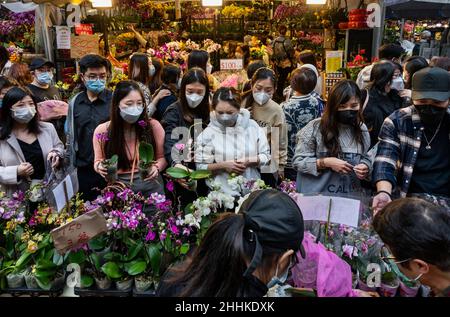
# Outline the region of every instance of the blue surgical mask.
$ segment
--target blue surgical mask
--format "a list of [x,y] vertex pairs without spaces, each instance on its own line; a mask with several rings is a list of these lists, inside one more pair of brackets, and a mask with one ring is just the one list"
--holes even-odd
[[53,78],[53,74],[49,72],[42,72],[44,73],[39,73],[37,76],[37,80],[40,84],[44,84],[46,85],[50,84]]
[[0,110],[2,108],[3,100],[4,99],[0,99]]
[[276,272],[274,277],[272,277],[272,278],[267,285],[268,290],[276,285],[284,285],[288,277],[290,267],[287,268],[286,272],[279,277],[278,276],[278,268],[279,264],[277,264]]
[[93,93],[98,94],[99,94],[104,90],[106,85],[106,81],[104,80],[97,79],[95,80],[87,80],[85,84],[86,88]]

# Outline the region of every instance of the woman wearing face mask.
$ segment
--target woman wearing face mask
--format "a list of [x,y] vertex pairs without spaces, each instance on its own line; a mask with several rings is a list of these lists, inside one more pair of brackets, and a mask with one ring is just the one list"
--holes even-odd
[[242,175],[247,179],[252,180],[260,179],[260,174],[257,168],[270,162],[270,149],[264,132],[254,120],[250,119],[250,114],[248,110],[240,108],[240,96],[232,89],[223,87],[216,91],[213,97],[212,105],[213,111],[210,115],[210,123],[206,129],[199,135],[195,152],[195,157],[198,169],[206,169],[212,171],[215,176],[213,181],[220,183],[222,191],[231,195],[237,195],[228,185],[228,179],[231,173]]
[[210,62],[210,58],[208,52],[204,50],[194,50],[189,54],[187,64],[189,69],[196,67],[203,69],[207,75],[210,88],[210,91],[213,92],[219,88],[219,82],[215,77],[211,75],[213,68]]
[[370,137],[367,128],[362,122],[360,102],[361,102],[361,93],[354,81],[344,80],[336,84],[331,90],[323,116],[310,122],[298,133],[293,165],[298,172],[297,177],[297,190],[301,193],[323,193],[329,195],[338,195],[359,198],[362,191],[360,180],[368,178],[372,163],[367,154],[370,144]]
[[[94,133],[93,141],[95,157],[94,162],[94,170],[103,177],[107,176],[107,170],[103,160],[111,158],[114,155],[118,155],[118,168],[119,180],[129,185],[134,192],[140,192],[146,197],[155,192],[164,193],[163,181],[160,173],[166,168],[167,163],[164,157],[163,144],[164,146],[164,130],[158,121],[148,118],[145,107],[143,94],[136,82],[132,81],[122,81],[117,85],[113,95],[111,110],[111,120],[98,126]],[[156,163],[149,168],[147,178],[141,180],[138,167],[139,161],[139,146],[141,142],[146,142],[153,146],[155,153],[155,159]]]
[[163,67],[163,62],[161,59],[155,58],[150,58],[149,61],[150,74],[151,78],[150,80],[149,87],[151,94],[154,95],[156,91],[156,90],[160,88],[162,84],[161,76]]
[[[260,68],[254,74],[252,80],[252,89],[244,94],[243,107],[247,109],[251,112],[251,118],[255,120],[266,132],[267,139],[271,147],[272,154],[271,161],[270,172],[262,173],[262,178],[270,187],[276,187],[277,182],[284,178],[284,171],[287,161],[287,133],[285,116],[282,107],[271,99],[276,91],[276,79],[275,74],[270,68]],[[272,132],[279,136],[272,141]]]
[[406,100],[407,105],[412,105],[412,101],[411,97],[412,93],[411,89],[412,87],[412,78],[415,73],[420,70],[424,68],[428,67],[428,62],[424,57],[418,56],[411,56],[406,59],[403,68],[404,68],[403,73],[403,79],[405,83],[404,89],[399,92],[399,95]]
[[170,297],[263,297],[273,286],[285,284],[291,268],[298,262],[296,251],[304,258],[305,254],[302,244],[304,229],[303,217],[298,206],[293,199],[286,194],[273,189],[267,189],[251,193],[241,206],[238,213],[223,213],[209,228],[196,252],[183,263],[170,269],[164,276],[157,290],[157,296]]
[[141,53],[136,53],[131,56],[128,71],[128,78],[135,81],[139,86],[144,95],[144,100],[147,107],[149,117],[152,116],[155,110],[151,103],[152,99],[150,91],[148,87],[152,74],[155,71],[154,66],[151,62],[149,57],[145,54]]
[[[168,107],[163,116],[161,123],[165,130],[165,136],[164,151],[166,159],[170,166],[190,169],[194,170],[196,168],[193,156],[194,138],[198,136],[202,130],[206,127],[209,122],[209,115],[210,111],[209,102],[209,87],[208,80],[204,71],[199,68],[192,68],[183,76],[179,93],[179,100],[175,103]],[[185,189],[193,189],[183,180],[177,180],[176,187],[177,194],[180,194],[182,204],[188,204],[197,197],[195,193]],[[207,188],[204,182],[198,182],[197,187],[197,192],[207,193]],[[175,138],[172,134],[179,136]]]
[[394,88],[392,88],[392,83],[399,78],[394,76],[395,70],[394,65],[388,61],[384,61],[374,64],[372,69],[370,79],[370,83],[368,89],[362,90],[362,94],[361,98],[363,107],[363,111],[364,123],[366,124],[370,134],[371,140],[371,149],[378,141],[378,136],[382,125],[385,119],[396,110],[404,106],[404,100],[399,96],[399,92]]
[[36,105],[30,94],[21,88],[14,87],[7,92],[3,99],[3,105],[1,109],[2,119],[0,131],[0,187],[3,187],[9,197],[15,191],[20,190],[24,191],[29,188],[31,181],[38,180],[43,180],[46,173],[46,168],[55,168],[59,166],[62,161],[64,147],[57,134],[55,129],[51,123],[40,122],[37,114]]
[[181,72],[180,67],[173,64],[169,64],[164,66],[161,78],[163,83],[161,87],[155,92],[155,96],[153,102],[154,106],[156,110],[153,116],[156,120],[160,121],[166,109],[178,99],[178,92],[180,88],[181,84]]

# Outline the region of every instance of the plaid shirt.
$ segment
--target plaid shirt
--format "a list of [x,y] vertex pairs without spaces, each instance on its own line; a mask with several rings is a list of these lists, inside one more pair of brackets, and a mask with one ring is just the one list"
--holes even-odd
[[[375,183],[382,180],[389,181],[399,193],[401,197],[406,197],[410,185],[413,172],[421,144],[422,136],[424,128],[420,120],[419,115],[414,106],[410,106],[396,111],[387,118],[385,120],[380,132],[377,154],[375,159],[374,166],[373,179]],[[447,114],[446,119],[450,120],[450,109],[447,109]]]

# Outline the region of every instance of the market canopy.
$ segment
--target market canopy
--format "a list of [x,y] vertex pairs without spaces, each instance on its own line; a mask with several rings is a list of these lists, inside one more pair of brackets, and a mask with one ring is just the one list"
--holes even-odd
[[450,0],[385,0],[386,10],[386,18],[409,19],[431,19],[450,18]]

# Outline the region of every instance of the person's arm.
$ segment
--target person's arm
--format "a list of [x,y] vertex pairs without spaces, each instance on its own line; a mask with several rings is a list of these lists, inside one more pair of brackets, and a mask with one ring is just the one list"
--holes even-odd
[[317,143],[315,138],[319,136],[314,132],[319,130],[314,128],[314,124],[320,124],[317,122],[311,121],[313,122],[308,123],[305,127],[298,132],[296,137],[297,141],[295,152],[292,162],[295,169],[300,172],[317,176],[320,174],[320,169],[318,169],[318,161],[316,151]]
[[15,165],[13,166],[0,166],[0,184],[9,185],[14,185],[20,183],[19,170],[20,165]]
[[153,119],[149,121],[151,125],[156,147],[155,152],[156,167],[157,167],[159,172],[161,172],[166,169],[167,165],[167,162],[164,155],[165,132],[160,123],[156,120]]
[[281,118],[279,126],[280,130],[279,139],[279,164],[278,171],[283,172],[287,163],[288,149],[288,141],[287,126],[285,116],[283,111],[281,108]]
[[93,137],[94,160],[94,170],[98,173],[100,174],[101,164],[105,159],[105,155],[104,151],[105,145],[103,139],[100,135],[107,133],[107,129],[104,124],[102,124],[97,127],[94,132]]
[[372,206],[375,213],[382,209],[386,204],[390,202],[393,189],[397,182],[396,176],[397,172],[397,163],[400,157],[400,140],[397,132],[397,128],[394,122],[394,115],[389,116],[391,117],[386,118],[380,132],[377,154],[375,158],[373,172],[373,181],[377,188],[377,192],[373,200]]

